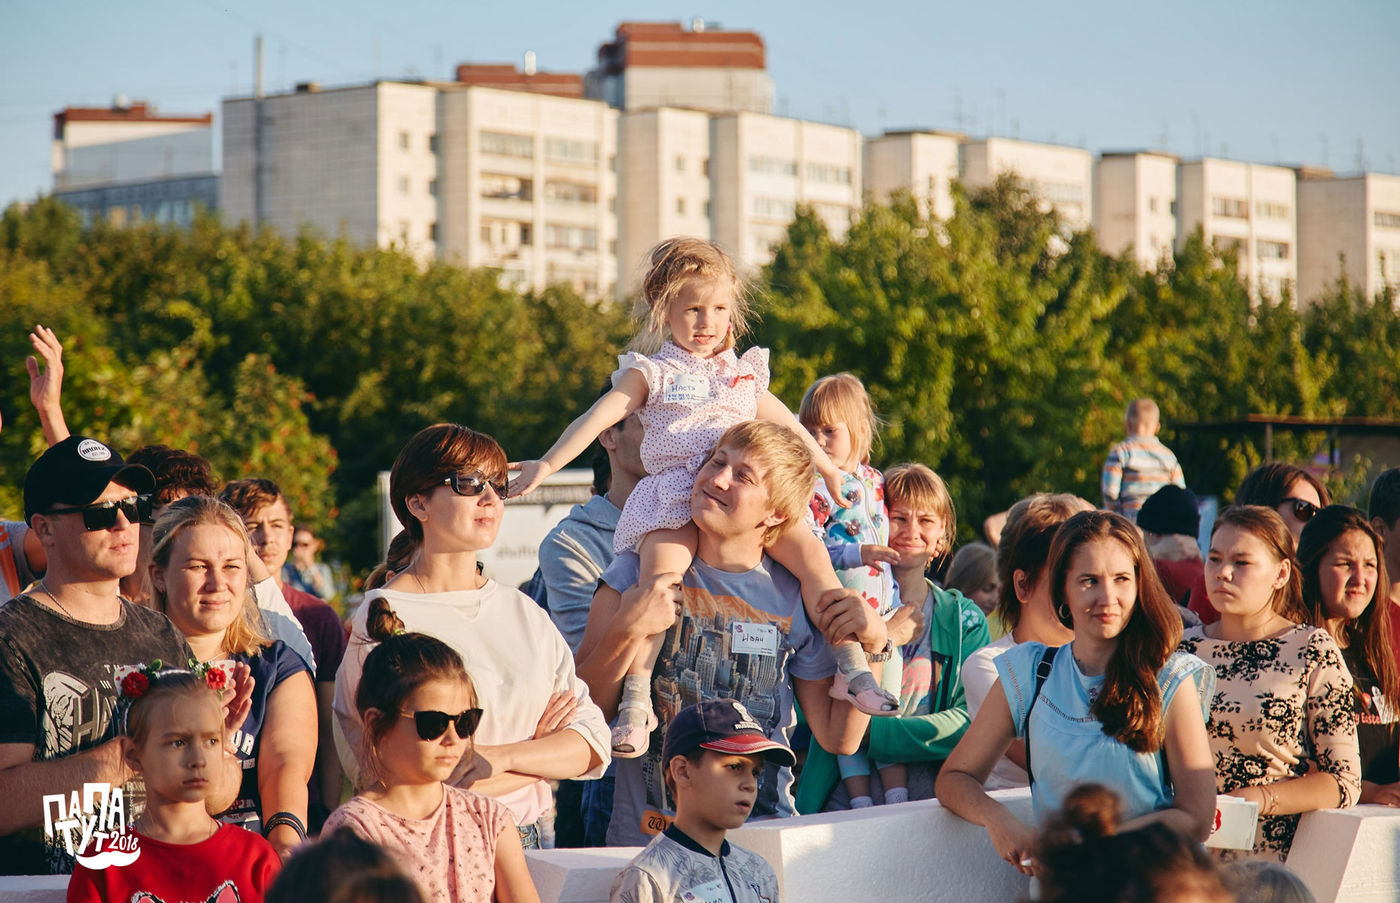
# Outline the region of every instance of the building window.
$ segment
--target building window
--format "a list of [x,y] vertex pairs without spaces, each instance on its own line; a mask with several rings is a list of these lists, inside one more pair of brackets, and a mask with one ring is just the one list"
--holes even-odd
[[497,132],[483,131],[480,135],[480,148],[482,153],[503,156],[530,158],[534,156],[534,140],[532,136]]
[[1154,196],[1148,198],[1148,211],[1154,214],[1158,212],[1158,199]]
[[1218,254],[1223,254],[1229,252],[1234,252],[1238,254],[1243,248],[1244,244],[1244,240],[1237,237],[1219,236],[1215,236],[1212,241]]
[[752,204],[752,215],[758,218],[780,220],[784,222],[789,222],[793,219],[795,212],[795,202],[791,200],[758,196],[754,196]]
[[549,201],[578,204],[594,204],[597,200],[597,187],[593,185],[551,180],[546,182],[545,189],[545,199]]
[[685,198],[676,198],[676,213],[679,215],[684,215],[686,211]]
[[439,152],[439,136],[436,133],[429,135],[428,140],[429,151],[434,154]]
[[1043,193],[1046,200],[1055,206],[1076,205],[1083,203],[1084,191],[1082,186],[1074,183],[1052,182],[1046,182],[1043,186]]
[[428,192],[430,196],[437,196],[438,192],[438,183],[436,179],[430,179],[427,184]]
[[400,194],[410,194],[410,180],[408,176],[400,176],[398,179],[398,189]]
[[428,224],[428,232],[429,240],[435,242],[438,240],[438,229],[436,221]]
[[1289,219],[1291,215],[1291,208],[1287,205],[1264,201],[1257,201],[1255,207],[1256,215],[1262,218],[1277,219]]
[[1170,215],[1175,216],[1177,215],[1178,206],[1178,202],[1174,199],[1169,203],[1169,211]]
[[580,251],[593,251],[597,249],[597,230],[592,228],[554,224],[546,224],[546,246],[551,249],[560,249]]
[[480,195],[485,198],[508,199],[514,199],[528,201],[532,199],[532,180],[511,175],[482,173]]
[[406,243],[409,241],[410,235],[411,225],[408,220],[399,220],[399,232],[400,240]]
[[1217,196],[1212,196],[1212,215],[1225,218],[1248,219],[1249,209],[1248,202],[1242,199]]
[[711,214],[711,207],[710,203],[707,199],[702,205],[703,217],[709,218]]
[[1373,215],[1373,222],[1376,227],[1390,229],[1400,229],[1400,213],[1380,211],[1375,211]]
[[1290,246],[1286,243],[1273,241],[1259,240],[1256,245],[1256,252],[1259,259],[1272,259],[1285,260],[1289,259]]
[[851,181],[851,168],[832,164],[808,163],[806,168],[807,178],[812,181],[836,184],[844,184],[849,185]]
[[400,149],[405,150],[409,150],[411,143],[411,137],[409,131],[400,131],[398,135],[398,141]]
[[597,162],[598,148],[597,142],[558,138],[545,138],[545,157],[552,162],[588,164],[593,164]]
[[675,158],[675,171],[679,173],[685,173],[685,158],[681,155],[677,155]]
[[771,157],[759,156],[749,157],[749,171],[754,174],[787,177],[795,177],[797,173],[797,167],[794,161]]
[[533,244],[533,238],[532,225],[528,223],[520,223],[519,228],[520,244],[523,246],[529,246]]
[[708,158],[704,158],[701,162],[701,172],[703,176],[708,177],[710,173],[710,162]]

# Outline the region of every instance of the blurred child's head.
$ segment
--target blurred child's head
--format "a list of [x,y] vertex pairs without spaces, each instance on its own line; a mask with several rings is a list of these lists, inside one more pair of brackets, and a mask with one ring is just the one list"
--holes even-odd
[[425,903],[418,885],[405,875],[394,859],[379,845],[359,837],[347,826],[321,837],[319,841],[301,846],[285,864],[265,896],[266,903],[302,903],[307,900],[325,903]]
[[[401,633],[384,638],[366,657],[354,700],[364,725],[365,758],[383,783],[427,783],[447,778],[465,753],[470,752],[470,739],[483,715],[459,654],[437,638],[418,633]],[[372,606],[383,601],[378,598],[371,601]]]
[[[122,705],[126,706],[124,751],[128,767],[144,776],[148,804],[202,802],[210,791],[210,782],[222,759],[225,733],[224,718],[219,697],[206,674],[177,670],[132,672],[121,679]],[[214,682],[222,686],[223,672],[215,668],[207,673],[217,676]]]
[[990,615],[997,607],[1000,596],[1000,583],[997,575],[995,551],[991,547],[981,543],[970,543],[959,548],[952,561],[945,583],[947,588],[959,590],[979,607],[986,614]]
[[924,570],[947,554],[951,547],[956,529],[956,516],[951,496],[944,481],[931,469],[920,463],[905,463],[889,468],[885,473],[885,501],[890,523],[890,546],[901,554],[900,569],[917,566]]
[[767,761],[787,768],[795,764],[795,757],[788,747],[769,738],[745,708],[734,699],[712,699],[681,709],[668,727],[663,746],[664,781],[679,818],[698,819],[715,828],[730,829],[742,826],[751,812]]
[[1091,506],[1071,494],[1038,493],[1015,503],[1008,512],[1000,537],[997,554],[997,569],[1001,595],[998,612],[1009,631],[1020,623],[1023,605],[1041,605],[1048,613],[1052,608],[1050,585],[1043,572],[1048,558],[1052,540],[1058,528],[1074,514]]
[[1316,903],[1316,898],[1298,876],[1281,863],[1253,860],[1234,862],[1224,867],[1222,876],[1226,887],[1234,893],[1236,903]]
[[818,444],[837,466],[849,471],[857,464],[869,463],[871,450],[878,424],[870,398],[862,382],[849,371],[820,378],[806,390],[799,409],[799,420],[815,438]]
[[[632,344],[638,351],[653,351],[669,338],[688,350],[706,356],[731,347],[748,330],[751,311],[742,283],[729,256],[714,243],[691,237],[678,237],[663,241],[651,249],[636,314],[641,327]],[[706,310],[690,310],[698,305]]]

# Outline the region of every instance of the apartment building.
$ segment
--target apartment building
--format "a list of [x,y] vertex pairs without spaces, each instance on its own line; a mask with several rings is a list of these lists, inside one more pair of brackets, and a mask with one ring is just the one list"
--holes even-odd
[[598,47],[597,67],[585,76],[585,95],[626,111],[663,107],[681,107],[723,114],[739,112],[772,113],[774,85],[766,69],[766,48],[759,34],[749,31],[732,31],[708,28],[703,19],[693,19],[688,28],[677,22],[624,22],[617,27],[613,40]]
[[1200,226],[1207,242],[1221,249],[1233,249],[1238,253],[1239,271],[1255,296],[1277,298],[1296,290],[1298,254],[1296,179],[1292,169],[1211,158],[1182,162],[1177,168],[1177,248]]
[[1100,247],[1109,254],[1120,255],[1131,247],[1139,264],[1146,269],[1155,269],[1165,258],[1170,258],[1177,236],[1177,176],[1178,158],[1169,154],[1150,151],[1105,152],[1095,164],[1093,194],[1094,208],[1093,223]]
[[960,168],[964,184],[971,189],[989,186],[1003,173],[1016,174],[1038,193],[1047,209],[1053,207],[1060,214],[1064,227],[1072,233],[1090,226],[1093,209],[1093,162],[1091,154],[1082,148],[1037,143],[996,137],[962,143],[960,150]]
[[1400,289],[1400,176],[1376,173],[1342,177],[1302,170],[1297,185],[1298,258],[1297,267],[1299,301],[1309,303],[1343,276],[1369,298],[1387,287]]
[[837,126],[752,113],[715,116],[711,128],[711,219],[713,239],[732,254],[742,269],[751,272],[772,260],[772,247],[783,240],[798,204],[810,205],[834,235],[843,237],[861,203],[862,136],[858,131]]
[[952,182],[959,178],[959,147],[967,137],[959,133],[932,131],[886,131],[879,137],[867,139],[864,144],[862,169],[864,190],[874,201],[885,202],[898,192],[909,192],[916,200],[923,215],[945,220],[953,215]]
[[508,90],[449,82],[381,82],[328,90],[305,84],[294,93],[224,101],[224,167],[220,203],[229,221],[259,221],[291,234],[305,224],[363,243],[402,247],[424,262],[436,258],[471,266],[500,267],[505,284],[535,289],[560,281],[592,296],[610,291],[616,280],[614,200],[615,196],[616,112],[600,102],[517,89]]
[[711,240],[711,116],[705,112],[668,108],[622,113],[619,120],[618,185],[618,265],[623,285],[634,288],[641,280],[648,250],[662,238],[684,234]]
[[187,225],[200,207],[211,209],[217,205],[217,176],[213,172],[212,114],[163,116],[146,102],[129,102],[120,97],[110,108],[68,107],[55,114],[51,156],[55,196],[77,208],[86,225],[100,219],[116,224],[146,220]]

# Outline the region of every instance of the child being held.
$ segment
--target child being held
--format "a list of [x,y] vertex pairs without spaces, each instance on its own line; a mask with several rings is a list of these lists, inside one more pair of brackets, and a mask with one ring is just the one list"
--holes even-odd
[[[523,495],[578,456],[604,430],[637,411],[645,429],[640,455],[648,473],[627,498],[614,535],[615,552],[637,551],[641,564],[640,584],[647,584],[664,574],[682,575],[693,562],[697,540],[689,509],[697,472],[722,434],[731,426],[758,418],[788,427],[804,441],[838,506],[845,506],[840,491],[842,475],[781,401],[769,392],[768,350],[754,347],[738,357],[733,348],[747,327],[749,308],[732,261],[719,247],[700,239],[676,237],[653,248],[640,307],[645,326],[632,345],[657,353],[621,355],[611,390],[573,421],[542,459],[509,464],[520,475],[510,483],[509,495]],[[637,757],[645,753],[656,725],[651,696],[651,674],[664,637],[659,635],[635,657],[626,676],[613,735],[614,756]],[[840,587],[822,543],[808,530],[791,530],[769,549],[770,555],[801,581],[804,605],[815,623],[823,593]],[[870,715],[890,715],[898,708],[897,699],[875,682],[859,644],[849,637],[828,637],[837,655],[838,672],[832,693]]]
[[[797,418],[842,473],[840,497],[848,507],[838,505],[827,486],[818,481],[811,508],[841,585],[859,591],[863,599],[890,623],[892,657],[884,666],[882,686],[893,698],[899,695],[902,664],[896,648],[912,636],[897,637],[893,617],[900,605],[898,588],[891,567],[900,557],[889,545],[889,528],[884,479],[880,471],[870,465],[870,452],[878,422],[865,386],[850,372],[820,378],[805,391]],[[872,805],[870,782],[871,761],[863,753],[837,757],[854,809]],[[903,764],[878,764],[886,804],[907,801],[906,773]],[[910,615],[906,611],[898,623],[907,623]]]
[[665,784],[674,804],[675,821],[628,864],[615,881],[610,896],[611,903],[667,903],[671,901],[732,899],[738,894],[736,903],[776,903],[780,899],[776,874],[761,856],[727,842],[726,832],[745,824],[757,796],[765,759],[787,768],[796,764],[792,750],[768,737],[741,704],[731,699],[713,699],[690,706],[677,713],[665,735],[662,760]]
[[392,632],[403,627],[381,598],[373,600],[383,613],[371,612],[373,637],[381,641],[366,657],[354,700],[364,725],[364,740],[376,782],[330,814],[322,831],[328,834],[343,826],[383,846],[434,903],[538,903],[539,899],[528,872],[519,834],[509,809],[491,798],[444,783],[463,758],[475,755],[470,740],[483,715],[459,653],[427,634]]
[[119,711],[125,718],[124,756],[129,769],[145,778],[145,809],[129,828],[136,841],[137,855],[125,865],[99,853],[86,865],[80,853],[67,892],[67,903],[193,901],[213,903],[261,903],[282,862],[267,839],[242,827],[221,824],[207,813],[206,801],[220,780],[225,752],[225,716],[216,689],[227,684],[227,674],[217,667],[198,666],[196,671],[160,670],[158,662],[122,676]]

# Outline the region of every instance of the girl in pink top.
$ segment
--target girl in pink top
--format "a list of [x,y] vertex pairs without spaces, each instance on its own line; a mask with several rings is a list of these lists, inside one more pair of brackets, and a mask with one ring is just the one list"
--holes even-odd
[[[636,550],[641,560],[639,586],[651,585],[665,574],[679,578],[691,565],[697,546],[690,505],[697,471],[720,436],[731,426],[757,418],[781,423],[803,439],[833,497],[843,508],[842,474],[782,402],[769,393],[768,351],[755,347],[736,357],[733,346],[748,326],[749,308],[731,259],[715,245],[696,238],[674,238],[652,249],[642,297],[643,328],[632,345],[648,350],[660,347],[651,358],[635,352],[621,355],[611,389],[567,428],[542,459],[510,464],[519,474],[508,489],[511,496],[523,495],[578,456],[604,430],[637,411],[645,431],[640,453],[649,475],[639,482],[625,503],[614,537],[615,552]],[[663,638],[659,633],[632,663],[625,681],[612,738],[614,756],[635,757],[645,754],[656,723],[651,701],[651,672]],[[767,552],[801,581],[805,606],[816,624],[822,594],[841,587],[822,542],[809,530],[786,530]],[[837,651],[838,672],[832,693],[870,714],[895,715],[899,702],[872,678],[864,654],[852,637],[830,637]]]
[[342,825],[385,848],[423,889],[426,899],[454,903],[538,903],[539,898],[529,875],[517,829],[508,809],[493,799],[443,783],[462,759],[474,755],[470,738],[483,715],[459,655],[444,643],[425,634],[402,633],[402,625],[382,600],[373,600],[369,628],[380,644],[366,656],[355,702],[364,724],[367,755],[377,782],[329,815],[323,830],[328,834]]

